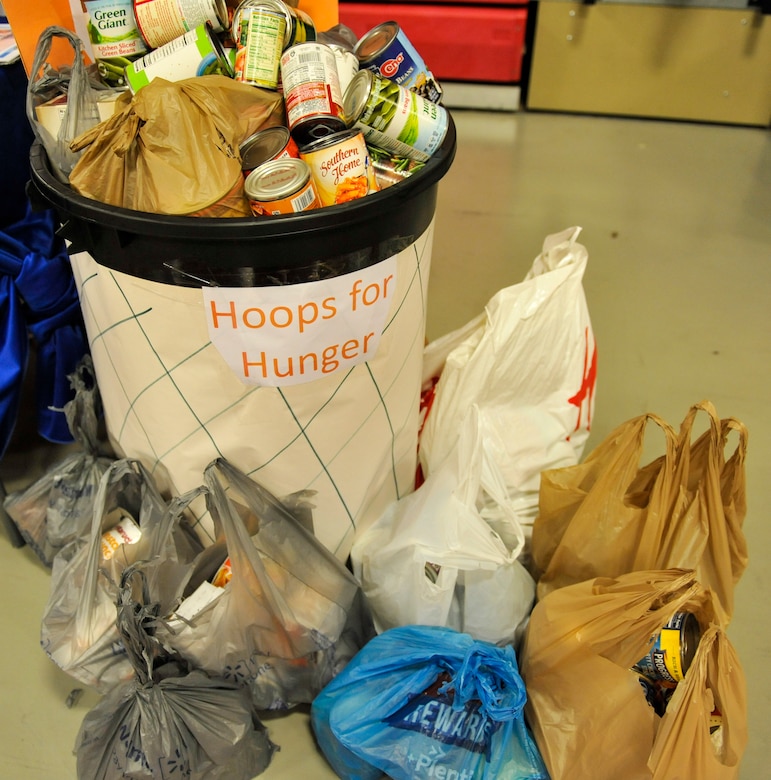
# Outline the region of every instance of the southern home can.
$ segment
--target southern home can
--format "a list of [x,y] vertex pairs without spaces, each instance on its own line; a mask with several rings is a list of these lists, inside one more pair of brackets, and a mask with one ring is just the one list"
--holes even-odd
[[208,22],[156,49],[126,67],[126,79],[131,91],[135,93],[155,78],[159,77],[173,82],[197,76],[217,73],[232,76],[231,65],[219,41]]
[[202,24],[210,23],[214,32],[222,32],[227,24],[228,12],[225,0],[134,0],[134,10],[141,35],[149,47],[158,48]]
[[675,684],[683,679],[694,658],[700,637],[700,627],[696,616],[689,612],[676,612],[655,637],[649,653],[633,667],[634,671],[650,679]]
[[395,21],[388,21],[374,27],[357,41],[354,52],[359,60],[361,67],[371,70],[392,81],[423,96],[432,102],[440,102],[442,95],[441,88],[417,51]]
[[232,38],[236,45],[234,76],[237,81],[268,89],[277,89],[279,80],[279,66],[281,54],[284,48],[287,27],[286,6],[279,0],[244,0],[235,11],[232,24]]
[[377,182],[367,146],[361,132],[355,129],[339,132],[300,148],[301,157],[309,166],[323,206],[329,206],[348,202],[379,190]]
[[309,167],[303,160],[294,158],[284,158],[269,161],[255,169],[248,175],[244,183],[244,190],[254,215],[269,215],[288,214],[311,210],[322,206]]
[[369,70],[360,70],[353,79],[344,96],[344,113],[349,125],[353,125],[362,131],[367,142],[400,156],[426,162],[440,146],[447,133],[449,118],[445,108]]
[[84,3],[87,17],[87,29],[97,68],[101,77],[105,83],[111,86],[121,87],[125,86],[125,69],[128,64],[138,59],[147,52],[148,48],[140,33],[132,4],[133,0],[94,0]]
[[251,171],[268,161],[287,157],[292,158],[300,158],[299,149],[286,126],[280,125],[260,130],[250,136],[239,145],[239,149],[244,177],[248,175]]
[[342,98],[334,53],[328,46],[313,41],[292,46],[281,55],[280,66],[288,126],[292,135],[300,146],[347,128],[343,117]]

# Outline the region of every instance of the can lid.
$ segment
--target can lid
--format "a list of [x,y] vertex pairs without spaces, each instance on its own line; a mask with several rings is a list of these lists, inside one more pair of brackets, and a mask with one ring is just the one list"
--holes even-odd
[[701,629],[697,618],[694,613],[687,612],[684,616],[683,624],[681,630],[681,655],[683,675],[687,672],[693,661],[701,636]]
[[366,70],[359,70],[353,77],[347,88],[343,97],[343,113],[347,124],[351,125],[359,119],[367,103],[372,87],[374,76],[373,71]]
[[295,158],[285,158],[266,162],[255,169],[245,178],[244,187],[247,198],[258,201],[269,201],[281,199],[293,194],[310,179],[310,169],[305,161]]
[[361,131],[353,128],[333,133],[304,145],[300,149],[301,154],[309,154],[336,144],[362,134]]
[[234,41],[238,44],[240,38],[242,18],[253,13],[264,13],[279,16],[284,20],[284,27],[281,33],[285,46],[287,38],[288,12],[284,3],[279,0],[245,0],[236,7],[231,23],[230,32]]
[[353,51],[362,63],[366,62],[380,55],[390,44],[395,39],[399,32],[399,25],[394,21],[387,21],[378,25],[366,33],[362,37],[356,44]]
[[225,51],[224,47],[219,38],[215,33],[212,23],[206,20],[205,25],[205,33],[216,56],[218,63],[225,71],[230,78],[234,78],[235,72],[232,64]]
[[226,0],[213,0],[214,13],[219,23],[220,28],[217,32],[226,30],[228,26],[228,21],[229,15],[227,7]]
[[252,170],[261,164],[272,159],[286,147],[290,139],[290,133],[287,127],[279,125],[260,130],[250,136],[238,146],[243,170]]

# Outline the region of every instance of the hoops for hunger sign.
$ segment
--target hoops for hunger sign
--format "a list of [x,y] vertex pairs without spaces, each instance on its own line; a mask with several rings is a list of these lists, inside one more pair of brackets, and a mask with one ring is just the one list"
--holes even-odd
[[396,289],[397,257],[391,258],[355,272],[319,281],[273,287],[203,288],[203,294],[209,335],[212,342],[234,373],[246,384],[277,387],[304,383],[344,371],[375,356]]

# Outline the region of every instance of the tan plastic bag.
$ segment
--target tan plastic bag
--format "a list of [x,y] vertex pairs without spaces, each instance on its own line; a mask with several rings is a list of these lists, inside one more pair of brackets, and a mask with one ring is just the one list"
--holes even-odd
[[[697,583],[693,571],[675,570],[635,572],[616,578],[596,578],[554,591],[537,604],[532,614],[519,661],[528,692],[527,717],[552,779],[621,780],[695,778],[699,780],[725,780],[738,777],[739,765],[747,740],[745,677],[737,655],[718,621],[721,609],[711,592]],[[692,665],[676,689],[662,718],[655,713],[631,667],[647,654],[651,637],[679,610],[695,613],[703,633]],[[714,734],[709,733],[709,715],[717,708],[723,721]]]
[[[655,414],[645,414],[620,425],[579,465],[542,473],[538,513],[533,530],[533,558],[537,571],[539,600],[554,589],[599,576],[616,576],[632,571],[681,567],[695,570],[698,581],[714,590],[725,613],[726,624],[733,611],[733,588],[747,565],[747,547],[741,527],[746,513],[744,464],[748,432],[743,424],[732,418],[720,421],[712,403],[703,401],[692,406],[684,420],[679,433]],[[664,454],[642,467],[640,463],[650,422],[659,427],[664,436]],[[707,414],[710,428],[694,442],[692,438],[694,423],[700,411]],[[724,458],[727,439],[732,430],[738,434],[738,444],[730,459]]]
[[74,140],[70,148],[82,153],[70,176],[70,185],[81,195],[112,205],[151,213],[208,216],[244,216],[252,214],[243,192],[243,179],[238,145],[256,130],[283,122],[283,100],[277,93],[247,85],[219,75],[207,75],[175,82],[156,78],[139,90],[127,106],[104,122]]

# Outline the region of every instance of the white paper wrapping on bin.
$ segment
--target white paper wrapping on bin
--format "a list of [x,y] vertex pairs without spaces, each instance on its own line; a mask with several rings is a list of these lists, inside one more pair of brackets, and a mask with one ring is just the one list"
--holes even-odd
[[588,258],[587,249],[577,241],[581,228],[573,227],[545,238],[542,251],[521,283],[500,290],[488,303],[484,312],[461,328],[429,344],[425,351],[424,384],[439,376],[434,397],[420,440],[419,461],[427,477],[440,466],[458,440],[464,418],[473,404],[479,407],[480,425],[488,447],[494,450],[519,521],[525,532],[528,556],[533,521],[537,513],[541,471],[577,464],[589,435],[594,402],[597,351],[582,282]]
[[[256,387],[242,383],[209,340],[202,290],[150,282],[100,266],[87,252],[71,256],[104,409],[108,435],[117,452],[143,461],[162,489],[177,495],[199,485],[206,465],[222,456],[279,496],[305,489],[315,490],[314,531],[319,540],[342,560],[348,556],[355,529],[377,518],[387,505],[414,490],[428,277],[433,235],[433,222],[422,236],[396,256],[397,285],[375,357],[340,373],[290,387]],[[192,521],[204,543],[213,538],[212,522],[201,502]]]

